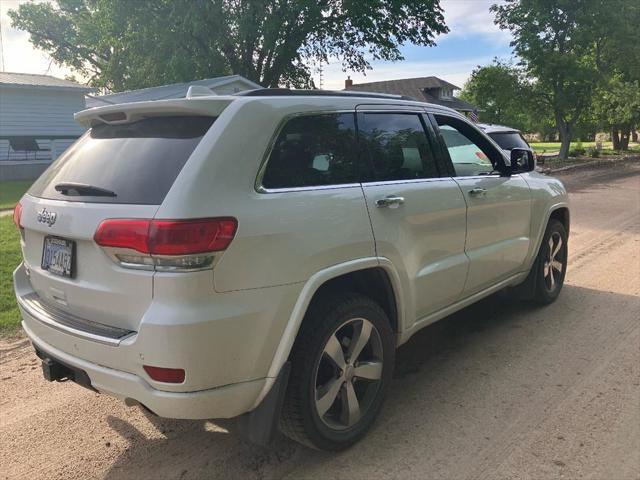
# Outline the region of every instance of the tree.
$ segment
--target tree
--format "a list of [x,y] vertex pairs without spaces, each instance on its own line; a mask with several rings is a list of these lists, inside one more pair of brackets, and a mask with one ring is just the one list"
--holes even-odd
[[496,15],[496,23],[503,29],[509,29],[514,37],[512,44],[526,71],[534,80],[536,98],[546,104],[552,112],[561,141],[560,157],[566,159],[575,126],[590,106],[593,94],[602,78],[597,67],[595,53],[599,40],[605,29],[610,19],[605,13],[616,6],[600,0],[506,0],[506,4],[494,5],[490,8]]
[[479,66],[472,72],[471,76],[464,86],[460,98],[478,106],[481,112],[480,117],[483,122],[506,125],[526,131],[539,130],[541,126],[539,120],[549,116],[539,109],[540,105],[532,100],[532,85],[526,79],[522,69],[494,58],[493,64],[485,66]]
[[602,127],[610,130],[614,150],[627,150],[632,131],[640,124],[640,81],[624,81],[623,75],[617,73],[600,89],[595,97],[593,110],[596,118]]
[[311,86],[312,62],[338,58],[345,69],[363,72],[370,68],[370,59],[403,60],[398,46],[404,43],[432,46],[436,35],[448,32],[438,0],[137,0],[54,0],[54,3],[27,3],[8,13],[14,27],[27,31],[34,46],[49,53],[56,62],[70,67],[89,79],[91,86],[117,91],[230,73],[242,75],[267,87],[288,86]]

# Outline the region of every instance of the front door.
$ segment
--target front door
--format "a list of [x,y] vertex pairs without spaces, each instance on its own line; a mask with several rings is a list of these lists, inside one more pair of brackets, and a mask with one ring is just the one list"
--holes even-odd
[[442,115],[435,115],[441,138],[444,142],[453,166],[455,182],[459,185],[467,204],[467,233],[465,250],[470,262],[468,275],[464,289],[464,297],[473,294],[497,283],[520,271],[530,248],[531,200],[530,188],[520,175],[503,176],[497,169],[504,170],[504,157],[483,134],[468,122],[457,117]]
[[370,111],[360,109],[358,115],[359,138],[369,165],[369,181],[363,182],[363,188],[373,228],[377,255],[391,260],[399,272],[405,293],[403,301],[410,324],[456,301],[461,295],[467,274],[468,262],[464,250],[466,214],[466,203],[459,186],[437,162],[425,130],[425,120],[420,112]]

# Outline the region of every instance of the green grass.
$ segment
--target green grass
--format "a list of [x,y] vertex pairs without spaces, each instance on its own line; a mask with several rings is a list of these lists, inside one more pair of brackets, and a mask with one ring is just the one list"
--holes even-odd
[[[559,152],[561,146],[560,142],[531,142],[530,144],[536,153],[552,153]],[[612,142],[602,142],[602,149],[601,153],[604,155],[616,155],[634,152],[635,153],[640,152],[640,144],[630,144],[628,151],[622,152],[613,150]],[[596,142],[582,142],[581,147],[584,149],[596,148]],[[575,141],[570,144],[570,150],[577,148],[580,142]]]
[[31,179],[26,181],[8,181],[0,182],[0,210],[7,209],[13,209],[17,202],[31,185],[33,182]]
[[12,273],[21,260],[21,256],[19,238],[19,234],[13,223],[11,216],[0,217],[0,335],[7,335],[14,334],[18,329],[20,322],[20,314],[15,299],[12,280]]

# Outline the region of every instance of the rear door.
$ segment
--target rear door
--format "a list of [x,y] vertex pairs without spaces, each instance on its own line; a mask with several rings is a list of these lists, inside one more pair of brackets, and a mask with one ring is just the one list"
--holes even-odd
[[504,157],[479,130],[461,117],[436,114],[434,120],[439,131],[440,139],[444,144],[451,160],[456,182],[460,186],[467,204],[467,223],[466,252],[470,261],[468,277],[464,289],[464,297],[486,288],[522,270],[522,266],[529,251],[531,216],[531,194],[528,185],[520,175],[503,176],[497,169],[504,168]]
[[35,183],[22,199],[23,255],[32,288],[41,301],[73,315],[111,326],[137,331],[139,323],[151,300],[153,271],[127,268],[117,265],[92,239],[101,221],[110,218],[153,218],[173,182],[202,137],[214,121],[213,117],[193,116],[149,117],[129,124],[95,126],[64,153]]
[[422,113],[418,111],[377,111],[361,107],[358,112],[359,139],[369,166],[368,176],[363,186],[374,233],[377,255],[391,260],[399,271],[406,295],[404,303],[410,316],[417,320],[454,302],[460,297],[467,272],[467,259],[464,252],[466,211],[466,205],[459,187],[439,163],[431,148]]

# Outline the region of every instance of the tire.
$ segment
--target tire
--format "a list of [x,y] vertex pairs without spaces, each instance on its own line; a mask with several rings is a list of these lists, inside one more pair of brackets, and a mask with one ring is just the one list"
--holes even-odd
[[[395,357],[395,346],[394,337],[388,318],[380,306],[369,298],[360,294],[348,293],[327,295],[313,302],[306,315],[290,356],[292,368],[280,420],[280,428],[286,436],[309,447],[322,450],[339,451],[348,448],[364,436],[375,420],[381,408],[392,377]],[[361,334],[370,330],[366,344],[367,335]]]
[[555,301],[559,295],[563,285],[566,273],[568,253],[567,244],[567,234],[564,226],[559,220],[551,219],[547,226],[540,249],[532,270],[534,276],[533,280],[535,285],[535,293],[532,300],[541,304],[549,304]]

